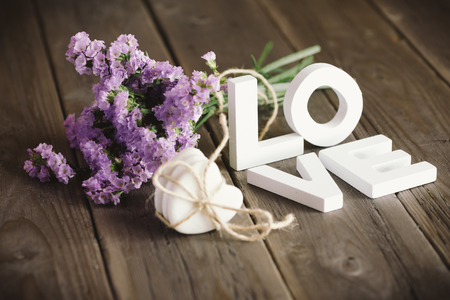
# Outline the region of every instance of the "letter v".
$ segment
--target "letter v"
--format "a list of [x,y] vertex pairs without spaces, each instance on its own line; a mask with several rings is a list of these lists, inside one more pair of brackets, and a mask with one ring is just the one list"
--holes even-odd
[[297,170],[303,178],[303,179],[266,165],[255,167],[247,170],[247,182],[254,185],[320,211],[327,212],[338,209],[343,208],[343,194],[323,165],[315,153],[310,153],[297,157]]

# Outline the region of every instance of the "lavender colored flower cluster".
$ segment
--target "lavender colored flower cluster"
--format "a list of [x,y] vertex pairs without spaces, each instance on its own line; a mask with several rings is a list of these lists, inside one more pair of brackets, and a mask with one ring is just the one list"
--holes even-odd
[[[103,41],[91,40],[86,32],[80,32],[71,38],[66,55],[68,60],[73,63],[78,74],[92,75],[100,77],[100,82],[93,86],[95,100],[91,106],[84,109],[77,119],[74,114],[69,115],[64,123],[70,146],[81,151],[92,172],[91,177],[83,181],[82,186],[95,203],[119,203],[122,194],[138,188],[149,180],[158,167],[184,148],[195,146],[199,137],[194,131],[194,126],[202,115],[204,106],[209,102],[211,94],[220,90],[221,86],[215,69],[214,74],[208,75],[204,72],[194,71],[190,77],[184,74],[183,69],[164,62],[155,61],[138,49],[138,43],[133,35],[121,35],[107,48]],[[211,52],[203,58],[211,63],[215,60],[215,55]]]
[[30,159],[25,161],[24,166],[24,170],[33,178],[38,178],[42,182],[48,182],[52,178],[56,178],[60,182],[67,184],[71,178],[75,177],[75,173],[72,168],[68,165],[66,160],[62,154],[53,152],[53,146],[42,143],[33,149],[27,149]]

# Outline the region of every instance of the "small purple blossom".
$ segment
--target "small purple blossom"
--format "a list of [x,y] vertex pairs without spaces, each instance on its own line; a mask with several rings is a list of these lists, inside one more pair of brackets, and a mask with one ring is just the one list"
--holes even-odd
[[216,59],[216,54],[212,51],[210,51],[208,52],[202,56],[200,57],[203,59],[207,61],[208,62],[217,60]]
[[206,64],[212,69],[215,74],[216,75],[217,75],[216,72],[217,72],[216,55],[213,51],[209,51],[201,57],[202,59],[206,60]]
[[33,178],[38,178],[42,182],[47,182],[51,180],[51,178],[56,178],[60,182],[67,184],[71,178],[75,177],[75,171],[68,165],[64,156],[60,153],[53,152],[53,146],[42,143],[32,150],[27,148],[30,158],[24,162],[24,170]]

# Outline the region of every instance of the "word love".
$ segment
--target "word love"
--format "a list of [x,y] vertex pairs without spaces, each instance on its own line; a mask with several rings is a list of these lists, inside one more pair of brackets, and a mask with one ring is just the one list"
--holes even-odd
[[[369,197],[376,198],[435,181],[437,174],[436,168],[427,162],[422,162],[411,165],[411,156],[402,150],[392,151],[392,141],[383,135],[379,135],[337,146],[341,142],[350,135],[358,123],[362,113],[363,104],[361,92],[356,82],[345,72],[329,64],[317,63],[309,66],[302,70],[289,85],[284,100],[284,116],[293,133],[258,142],[257,82],[255,78],[249,75],[228,80],[230,137],[230,165],[237,170],[247,169],[247,182],[323,212],[327,212],[342,208],[343,204],[343,194],[327,171],[327,169]],[[313,92],[323,86],[331,87],[339,99],[339,108],[333,119],[322,125],[314,121],[308,112],[307,105]],[[297,156],[297,169],[303,179],[264,164]],[[304,140],[321,147],[333,147],[319,151],[319,156],[313,153],[302,155],[304,151]]]

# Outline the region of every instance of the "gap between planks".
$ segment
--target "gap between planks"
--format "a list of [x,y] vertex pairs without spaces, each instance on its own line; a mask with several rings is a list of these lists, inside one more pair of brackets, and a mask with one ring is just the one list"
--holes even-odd
[[[64,107],[61,93],[58,80],[55,71],[54,63],[53,63],[47,38],[45,34],[41,11],[36,3],[37,0],[32,0],[32,5],[34,12],[38,25],[38,29],[44,48],[46,56],[50,69],[53,81],[54,81],[59,104],[63,117],[67,118],[67,113]],[[100,238],[99,234],[93,213],[92,208],[87,197],[83,194],[83,201],[87,210],[89,214],[97,247],[101,249],[100,253],[102,260],[102,267],[106,275],[113,299],[117,300],[118,298],[116,290],[113,284],[109,268],[107,266],[107,260],[106,258],[100,242]],[[73,155],[76,159],[76,165],[81,168],[80,156],[75,149],[70,149]]]
[[390,24],[393,30],[395,30],[400,37],[405,40],[405,41],[409,46],[416,54],[430,69],[434,71],[437,77],[441,80],[450,88],[450,83],[441,71],[419,47],[406,31],[399,27],[397,23],[394,22],[385,12],[382,8],[383,4],[372,0],[366,0],[380,16],[384,19],[386,23]]

